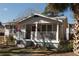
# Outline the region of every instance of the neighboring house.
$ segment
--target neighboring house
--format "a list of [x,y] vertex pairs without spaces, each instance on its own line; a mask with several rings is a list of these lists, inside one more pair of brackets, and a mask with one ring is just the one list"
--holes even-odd
[[5,36],[7,36],[7,37],[11,35],[13,35],[14,32],[15,22],[6,22],[8,23],[4,23],[5,29]]
[[72,40],[73,39],[73,35],[74,29],[73,30],[74,24],[70,24],[68,25],[69,27],[69,39]]
[[[18,42],[18,40],[21,40],[25,43],[23,44],[27,46],[29,41],[29,43],[32,42],[36,45],[38,44],[42,46],[45,45],[43,43],[47,44],[47,46],[51,46],[50,45],[53,47],[58,48],[58,46],[62,39],[63,41],[67,40],[66,35],[67,35],[66,30],[68,26],[66,25],[68,25],[67,20],[68,19],[64,16],[56,17],[49,17],[39,14],[35,14],[33,15],[28,17],[21,20],[17,22],[14,33],[14,39],[15,37]],[[19,41],[19,45],[20,43],[20,41]],[[17,30],[16,28],[17,26]]]
[[0,44],[2,45],[3,44],[4,45],[6,41],[5,39],[5,35],[3,34],[5,34],[5,30],[3,25],[1,23],[0,26]]
[[69,33],[72,34],[73,34],[73,30],[74,24],[69,24]]
[[4,30],[4,26],[2,25],[0,25],[0,36],[4,36],[5,31]]

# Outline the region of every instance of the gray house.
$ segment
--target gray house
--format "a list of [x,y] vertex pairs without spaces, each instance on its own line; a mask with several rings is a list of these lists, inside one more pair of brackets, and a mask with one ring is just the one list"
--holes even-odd
[[48,17],[41,14],[37,14],[35,13],[34,15],[26,17],[16,22],[16,24],[13,37],[18,41],[23,41],[23,44],[22,42],[18,44],[18,47],[22,46],[21,47],[23,46],[24,47],[28,45],[28,42],[33,42],[35,46],[36,44],[37,46],[37,44],[41,46],[43,46],[43,43],[46,43],[48,47],[50,43],[51,46],[55,46],[53,47],[58,48],[58,46],[61,40],[67,40],[66,35],[67,35],[66,32],[67,27],[68,23],[67,22],[67,18],[65,16],[55,17]]
[[68,25],[67,20],[68,19],[64,16],[55,17],[51,17],[45,16],[41,14],[34,13],[33,15],[26,17],[23,18],[18,20],[19,21],[13,22],[9,22],[5,24],[5,35],[8,36],[12,34],[15,39],[16,39],[15,44],[17,44],[18,47],[23,47],[21,48],[26,47],[32,45],[31,43],[34,43],[32,44],[37,45],[44,46],[44,42],[45,44],[45,45],[49,47],[49,46],[53,47],[58,48],[59,43],[63,40],[64,41],[68,39],[67,36],[68,33],[67,32]]

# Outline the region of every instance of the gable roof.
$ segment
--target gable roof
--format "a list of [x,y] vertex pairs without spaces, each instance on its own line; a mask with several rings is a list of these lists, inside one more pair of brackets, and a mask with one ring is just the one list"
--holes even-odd
[[64,16],[56,17],[50,17],[40,14],[34,13],[33,15],[26,17],[25,17],[21,20],[17,21],[20,22],[22,22],[23,21],[36,15],[42,17],[47,18],[53,20],[60,21],[58,22],[63,22],[63,18],[65,20],[68,18]]
[[12,21],[10,22],[8,22],[4,23],[4,27],[6,25],[13,25],[17,22]]
[[46,16],[41,14],[34,13],[33,15],[27,17],[23,17],[23,18],[16,21],[8,22],[9,25],[14,24],[16,24],[26,20],[36,15],[37,16],[43,17],[48,19],[58,21],[62,23],[64,23],[65,26],[68,27],[67,17],[63,16],[51,17]]

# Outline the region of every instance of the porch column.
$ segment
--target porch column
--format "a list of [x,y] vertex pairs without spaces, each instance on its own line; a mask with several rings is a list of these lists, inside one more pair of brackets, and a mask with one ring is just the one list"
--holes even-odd
[[36,22],[35,25],[36,29],[35,27],[35,40],[37,40],[37,30],[38,22]]
[[57,42],[59,39],[59,23],[57,21],[57,26],[56,37]]

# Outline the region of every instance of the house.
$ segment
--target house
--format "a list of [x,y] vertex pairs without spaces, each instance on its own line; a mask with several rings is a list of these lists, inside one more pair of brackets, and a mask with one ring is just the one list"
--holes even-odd
[[45,16],[41,14],[34,13],[33,15],[26,17],[23,18],[18,20],[19,21],[14,21],[6,23],[5,24],[5,36],[7,36],[11,35],[16,39],[15,44],[17,44],[18,47],[24,47],[32,45],[33,42],[35,46],[36,44],[37,46],[37,44],[41,46],[44,46],[45,45],[49,47],[50,46],[56,48],[58,48],[59,45],[62,40],[64,40],[62,41],[68,40],[67,35],[68,35],[67,30],[68,27],[67,18],[64,16],[51,17]]
[[37,44],[41,46],[44,46],[44,42],[46,46],[50,46],[56,48],[58,48],[59,44],[63,39],[63,41],[67,40],[66,34],[67,36],[66,29],[68,28],[67,24],[68,26],[67,19],[65,16],[56,17],[52,17],[44,16],[45,15],[35,13],[35,14],[28,17],[26,17],[21,20],[20,20],[16,23],[13,37],[16,39],[16,42],[18,45],[19,48],[21,43],[22,46],[21,47],[23,46],[24,47],[31,44],[28,44],[32,42],[35,44],[33,45],[37,45]]
[[6,42],[5,37],[4,33],[5,35],[5,30],[3,25],[2,24],[1,22],[0,25],[0,44],[2,45],[3,43],[3,46]]
[[72,40],[74,35],[73,33],[74,31],[74,27],[73,29],[74,25],[75,24],[70,24],[68,25],[69,27],[69,39]]
[[2,25],[0,25],[0,36],[4,36],[4,26]]
[[14,32],[15,22],[13,21],[5,23],[4,22],[5,30],[5,36],[8,37],[11,35],[13,35]]

